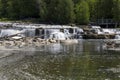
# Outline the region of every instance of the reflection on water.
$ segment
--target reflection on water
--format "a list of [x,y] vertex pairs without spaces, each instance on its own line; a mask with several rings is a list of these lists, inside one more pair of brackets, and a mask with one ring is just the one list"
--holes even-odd
[[10,54],[5,57],[0,58],[0,80],[120,80],[120,65],[119,60],[120,62],[120,55],[119,57],[120,52],[110,51],[104,51],[102,47],[103,41],[99,40],[95,41],[96,40],[80,40],[79,44],[70,45],[60,44],[55,44],[47,45],[26,50],[18,50],[4,51],[0,51],[0,56],[6,54]]

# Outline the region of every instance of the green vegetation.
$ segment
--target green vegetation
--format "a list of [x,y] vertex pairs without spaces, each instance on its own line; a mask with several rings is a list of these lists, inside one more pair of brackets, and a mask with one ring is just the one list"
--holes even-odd
[[119,23],[120,19],[120,0],[0,0],[0,16],[1,20],[5,18],[9,19],[10,20],[21,20],[34,18],[39,19],[40,22],[43,22],[57,24],[67,24],[71,23],[80,24],[88,24],[91,20],[94,21],[98,19],[112,19]]
[[89,15],[90,15],[89,11],[89,7],[87,2],[83,0],[79,2],[78,2],[75,7],[75,11],[76,19],[76,23],[83,24],[88,24],[89,22],[89,17],[90,19]]

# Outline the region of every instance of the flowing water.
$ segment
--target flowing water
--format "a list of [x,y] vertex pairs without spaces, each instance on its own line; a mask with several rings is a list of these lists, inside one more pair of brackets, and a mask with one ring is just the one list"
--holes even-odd
[[120,80],[120,52],[110,51],[104,50],[103,47],[103,40],[81,40],[80,39],[79,44],[70,44],[72,45],[65,44],[58,44],[44,45],[40,47],[31,47],[22,49],[0,50],[0,56],[4,56],[0,58],[0,80]]

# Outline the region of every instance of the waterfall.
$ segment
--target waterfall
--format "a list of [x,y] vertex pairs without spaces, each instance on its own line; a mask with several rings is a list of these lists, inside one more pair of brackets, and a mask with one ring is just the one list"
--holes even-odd
[[20,31],[19,30],[9,29],[2,29],[0,32],[0,37],[2,37],[14,35],[20,33]]
[[24,35],[27,37],[34,37],[35,35],[35,29],[24,29]]
[[54,32],[50,34],[50,39],[55,39],[60,40],[64,40],[68,37],[65,36],[68,36],[61,32]]

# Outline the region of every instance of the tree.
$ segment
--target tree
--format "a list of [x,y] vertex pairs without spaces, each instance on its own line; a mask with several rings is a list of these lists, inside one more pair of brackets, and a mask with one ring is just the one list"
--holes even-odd
[[89,18],[90,16],[88,3],[85,1],[80,1],[77,5],[76,3],[75,9],[76,19],[76,23],[81,24],[88,24],[89,22]]
[[21,3],[20,12],[20,18],[31,18],[38,17],[39,13],[39,9],[37,5],[37,1],[35,0],[19,0],[20,5]]
[[39,16],[41,21],[46,21],[48,13],[47,10],[47,5],[46,4],[48,3],[44,1],[46,0],[37,0],[38,5],[39,7],[38,6],[39,10]]
[[29,18],[38,17],[39,13],[39,10],[37,5],[37,1],[35,0],[9,0],[8,3],[8,10],[7,8],[8,14],[8,18],[16,19],[20,19]]
[[96,17],[96,13],[95,15],[96,11],[95,13],[96,10],[95,9],[95,4],[97,0],[87,0],[87,2],[89,6],[90,19],[91,21],[95,21]]
[[114,0],[114,1],[113,14],[113,19],[117,22],[119,22],[120,20],[120,0]]
[[31,18],[39,18],[42,22],[44,21],[48,23],[66,24],[73,23],[75,22],[79,24],[88,24],[90,20],[91,21],[96,21],[98,19],[114,19],[114,20],[119,22],[120,20],[120,0],[0,0],[0,18],[20,19]]
[[74,5],[72,1],[73,0],[51,0],[50,3],[49,7],[48,8],[48,20],[49,22],[58,23],[65,24],[70,23],[74,21]]
[[0,17],[8,17],[8,14],[7,9],[8,5],[7,2],[9,1],[5,0],[0,0]]
[[95,4],[95,9],[96,7],[95,11],[96,9],[96,18],[98,19],[102,19],[100,18],[106,19],[113,18],[112,9],[113,11],[113,0],[97,0]]
[[20,6],[22,6],[18,3],[21,1],[17,0],[9,0],[8,5],[8,9],[7,10],[8,14],[8,18],[14,19],[18,19],[20,15]]

